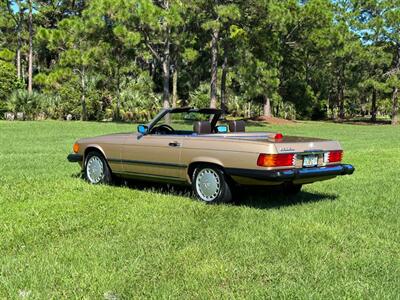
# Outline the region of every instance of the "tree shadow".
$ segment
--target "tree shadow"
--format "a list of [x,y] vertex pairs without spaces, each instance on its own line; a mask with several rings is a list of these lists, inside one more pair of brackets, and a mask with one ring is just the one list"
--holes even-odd
[[132,189],[157,193],[175,195],[173,196],[178,196],[194,198],[192,190],[190,186],[174,184],[165,183],[159,182],[155,182],[130,179],[120,179],[115,182],[115,186],[126,187]]
[[391,124],[391,120],[385,120],[379,119],[375,121],[371,121],[370,118],[362,118],[358,119],[352,119],[332,120],[327,120],[326,122],[342,124],[349,125],[366,125],[364,126],[373,125],[389,125]]
[[[332,201],[337,199],[337,195],[325,193],[312,193],[303,191],[295,195],[287,195],[279,188],[250,188],[246,187],[234,191],[234,202],[229,204],[229,205],[250,207],[260,209],[277,209],[290,206],[308,204],[323,201]],[[139,190],[191,198],[193,201],[195,198],[190,186],[179,185],[141,181],[125,179],[117,183],[115,185]]]

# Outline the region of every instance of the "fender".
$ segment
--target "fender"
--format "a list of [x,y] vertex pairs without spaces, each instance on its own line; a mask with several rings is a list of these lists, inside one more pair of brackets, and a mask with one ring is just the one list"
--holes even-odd
[[186,177],[188,182],[191,183],[192,180],[190,175],[189,177],[189,174],[190,166],[195,163],[208,163],[212,164],[217,165],[223,168],[225,167],[223,163],[218,159],[212,157],[204,156],[200,156],[198,157],[194,157],[189,163],[186,170]]
[[88,144],[85,148],[83,159],[83,163],[85,161],[86,157],[86,152],[87,154],[90,150],[88,151],[89,148],[94,148],[102,153],[102,154],[107,161],[108,159],[108,158],[103,149],[100,145],[96,144]]

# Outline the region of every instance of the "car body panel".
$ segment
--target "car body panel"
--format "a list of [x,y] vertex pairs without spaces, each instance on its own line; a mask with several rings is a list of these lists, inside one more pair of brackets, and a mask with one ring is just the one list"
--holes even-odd
[[124,173],[138,173],[163,176],[169,177],[180,178],[182,177],[181,172],[182,167],[180,161],[181,152],[182,148],[179,146],[173,147],[168,144],[173,143],[182,144],[182,138],[178,137],[148,135],[144,136],[132,135],[126,138],[121,150],[121,157],[123,165],[123,169]]

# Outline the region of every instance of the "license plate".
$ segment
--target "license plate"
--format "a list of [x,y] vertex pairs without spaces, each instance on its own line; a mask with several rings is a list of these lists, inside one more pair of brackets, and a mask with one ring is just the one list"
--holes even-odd
[[313,167],[318,165],[318,156],[316,155],[308,155],[303,157],[303,167]]

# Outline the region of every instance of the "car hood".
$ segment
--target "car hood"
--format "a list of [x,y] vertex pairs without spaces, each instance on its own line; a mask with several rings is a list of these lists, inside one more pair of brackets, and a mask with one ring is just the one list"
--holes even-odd
[[77,142],[80,143],[84,144],[97,143],[101,143],[99,142],[106,143],[112,143],[116,141],[121,141],[121,139],[124,139],[128,137],[137,136],[137,133],[112,133],[114,134],[110,134],[93,137],[87,138],[83,138],[78,140]]

